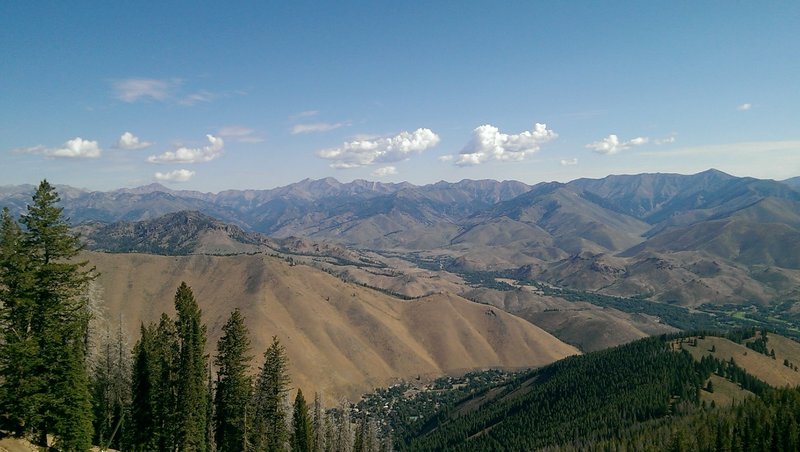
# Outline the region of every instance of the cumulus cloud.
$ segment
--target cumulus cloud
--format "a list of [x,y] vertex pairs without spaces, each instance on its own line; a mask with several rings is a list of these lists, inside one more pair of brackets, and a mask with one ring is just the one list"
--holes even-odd
[[605,155],[609,155],[616,154],[624,150],[630,149],[631,147],[640,146],[649,142],[649,138],[645,137],[637,137],[627,141],[620,141],[617,135],[611,133],[609,136],[598,141],[587,144],[585,147],[592,150],[597,153]]
[[241,126],[228,126],[220,129],[218,135],[225,138],[230,138],[236,141],[244,143],[257,143],[262,142],[265,140],[255,134],[257,133],[253,129]]
[[100,157],[102,150],[96,141],[84,140],[77,136],[76,138],[69,140],[60,147],[51,148],[41,145],[25,148],[15,149],[14,152],[44,155],[49,157],[72,158],[96,158]]
[[195,175],[194,171],[182,169],[172,171],[163,173],[157,171],[154,175],[155,179],[159,181],[170,182],[185,182],[191,179]]
[[298,134],[311,133],[325,132],[337,129],[343,127],[351,125],[351,121],[345,121],[343,122],[333,123],[329,123],[321,122],[315,123],[297,124],[293,126],[290,133],[294,135]]
[[177,81],[140,78],[129,78],[131,79],[118,80],[113,83],[116,98],[125,102],[131,103],[136,101],[150,99],[159,101],[163,101],[169,98],[171,91],[177,83]]
[[438,160],[442,162],[449,162],[454,160],[454,156],[452,155],[443,155],[438,157]]
[[737,105],[737,110],[740,111],[746,111],[751,109],[752,108],[752,104],[750,103],[745,103],[738,106]]
[[428,128],[420,128],[412,132],[405,131],[395,136],[345,142],[341,147],[320,150],[317,156],[334,161],[330,166],[337,169],[353,168],[382,163],[389,163],[405,160],[416,154],[419,154],[439,143],[440,137]]
[[392,166],[385,166],[387,167],[382,167],[377,169],[370,174],[375,177],[385,177],[385,176],[398,174],[396,167]]
[[137,150],[146,148],[151,146],[154,144],[152,142],[142,141],[132,133],[125,131],[120,137],[117,142],[116,147],[120,149],[127,150]]
[[455,164],[459,166],[468,166],[481,164],[491,160],[506,161],[520,161],[539,150],[541,145],[558,137],[557,133],[547,128],[546,124],[536,123],[533,129],[516,134],[508,134],[500,132],[498,128],[488,124],[477,127],[473,130],[471,139],[455,158]]
[[566,160],[562,159],[559,163],[563,166],[573,166],[578,164],[578,159],[576,158],[571,158],[573,159]]
[[198,148],[193,148],[181,147],[174,151],[167,151],[160,155],[151,155],[146,160],[151,163],[192,163],[207,162],[215,159],[221,155],[224,144],[224,139],[208,134],[207,138],[210,144],[206,146]]

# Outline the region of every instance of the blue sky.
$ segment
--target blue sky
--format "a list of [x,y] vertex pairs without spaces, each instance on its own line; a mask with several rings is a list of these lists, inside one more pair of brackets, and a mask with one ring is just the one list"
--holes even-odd
[[800,174],[800,2],[560,2],[300,2],[16,2],[0,2],[0,185],[35,183],[42,180],[101,190],[159,182],[171,187],[206,191],[275,187],[308,178],[362,179],[422,183],[490,178],[535,182],[646,172],[694,173],[713,167],[736,175],[783,179]]

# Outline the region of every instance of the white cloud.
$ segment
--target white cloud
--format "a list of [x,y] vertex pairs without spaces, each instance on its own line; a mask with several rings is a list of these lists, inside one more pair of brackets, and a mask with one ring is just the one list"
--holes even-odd
[[438,160],[442,162],[449,162],[455,159],[453,155],[443,155],[438,157]]
[[154,174],[155,179],[159,181],[170,182],[185,182],[191,179],[195,175],[194,171],[184,169],[180,169],[164,173],[158,172]]
[[116,145],[117,148],[125,150],[137,150],[146,148],[151,146],[154,144],[152,142],[142,141],[137,137],[130,132],[125,131],[120,137]]
[[220,129],[218,135],[225,138],[230,138],[236,141],[244,143],[259,143],[264,141],[264,139],[256,135],[256,133],[253,129],[241,126],[228,126]]
[[670,144],[675,142],[676,138],[674,134],[664,138],[656,139],[652,142],[657,145]]
[[376,139],[381,138],[381,135],[372,134],[360,133],[352,136],[348,138],[350,141],[359,141],[372,140]]
[[160,155],[151,155],[146,160],[151,163],[190,163],[207,162],[215,159],[221,155],[224,144],[223,139],[209,134],[207,138],[210,144],[200,148],[193,148],[181,147],[174,151],[167,151]]
[[181,105],[191,106],[196,104],[200,102],[210,102],[216,98],[216,94],[203,90],[198,92],[191,94],[183,98],[178,101]]
[[516,134],[508,134],[500,132],[498,128],[488,124],[480,126],[474,129],[470,140],[457,156],[456,165],[461,166],[477,165],[491,160],[506,161],[520,161],[539,150],[541,145],[558,137],[557,133],[547,128],[546,124],[536,123],[533,129]]
[[370,174],[375,177],[384,177],[390,175],[394,175],[398,174],[396,167],[392,166],[385,166],[387,167],[382,167],[377,169]]
[[612,155],[635,146],[639,146],[649,142],[649,138],[645,137],[637,137],[627,141],[620,141],[617,135],[611,133],[609,136],[603,139],[586,145],[585,147],[592,150],[597,153],[605,155]]
[[131,103],[141,100],[150,99],[159,101],[163,101],[169,98],[170,92],[177,83],[177,81],[139,78],[129,78],[131,79],[118,80],[113,83],[115,91],[115,97],[125,102]]
[[290,116],[289,119],[292,120],[296,120],[298,119],[311,117],[315,116],[319,114],[319,110],[309,110],[307,111],[303,111],[296,114]]
[[569,160],[564,160],[563,158],[560,162],[561,165],[564,166],[573,166],[578,164],[578,160],[577,158],[573,158]]
[[368,140],[360,140],[345,142],[341,147],[320,150],[317,156],[334,161],[330,167],[340,169],[360,167],[376,164],[396,162],[408,159],[415,154],[419,154],[437,144],[440,140],[439,136],[429,129],[421,128],[411,132],[405,131],[393,137],[385,137]]
[[746,111],[751,109],[752,108],[752,104],[750,103],[745,103],[738,106],[737,105],[737,110],[740,111]]
[[102,150],[96,141],[84,140],[77,136],[76,138],[69,140],[60,147],[55,148],[51,148],[41,145],[25,148],[15,149],[14,152],[44,155],[50,157],[73,158],[96,158],[100,157]]
[[322,122],[316,123],[298,124],[294,125],[291,130],[291,134],[295,135],[298,134],[310,133],[325,132],[337,129],[343,127],[351,125],[351,121],[343,121],[345,122],[333,123],[328,123]]

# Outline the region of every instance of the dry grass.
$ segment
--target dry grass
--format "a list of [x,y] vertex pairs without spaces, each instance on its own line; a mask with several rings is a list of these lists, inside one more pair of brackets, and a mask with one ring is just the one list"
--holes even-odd
[[[775,349],[776,359],[772,358],[726,339],[717,337],[707,337],[703,339],[698,339],[698,345],[694,347],[684,343],[683,348],[691,353],[696,360],[705,355],[712,355],[721,360],[728,360],[732,357],[737,365],[741,367],[754,376],[773,386],[778,387],[788,386],[792,387],[800,385],[800,373],[783,365],[783,361],[785,358],[795,363],[800,363],[800,344],[777,335],[769,334],[767,347]],[[715,352],[711,352],[712,347],[716,348]]]
[[755,395],[751,392],[743,389],[737,384],[717,375],[712,374],[709,379],[712,383],[714,392],[710,393],[704,390],[700,390],[700,399],[709,404],[713,401],[717,407],[731,406],[734,402],[739,402],[746,398]]
[[87,258],[103,273],[98,280],[107,318],[113,321],[121,315],[132,344],[137,337],[140,323],[156,321],[163,311],[174,316],[173,298],[176,288],[183,280],[192,287],[209,329],[208,352],[213,353],[222,326],[233,309],[238,307],[246,317],[251,333],[256,366],[272,337],[276,335],[287,348],[293,384],[309,393],[321,391],[330,404],[343,395],[354,399],[365,392],[403,378],[438,375],[473,369],[495,367],[513,368],[541,366],[579,351],[526,321],[495,308],[470,302],[455,295],[439,294],[413,301],[405,301],[343,281],[312,267],[292,266],[281,260],[262,255],[242,256],[191,256],[173,257],[137,254],[86,253]]

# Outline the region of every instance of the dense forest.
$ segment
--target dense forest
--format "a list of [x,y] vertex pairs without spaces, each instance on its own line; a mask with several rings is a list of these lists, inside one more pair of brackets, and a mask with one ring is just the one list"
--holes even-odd
[[[797,450],[800,389],[775,389],[749,374],[732,360],[724,361],[709,355],[697,362],[680,346],[691,334],[685,333],[675,336],[645,339],[604,351],[569,358],[523,375],[495,390],[469,396],[445,407],[425,421],[415,423],[416,427],[397,445],[400,450],[659,450]],[[717,407],[700,400],[700,391],[713,391],[712,385],[706,383],[712,372],[757,395],[734,407]],[[731,339],[741,341],[753,337],[755,330],[748,330],[729,335]]]

